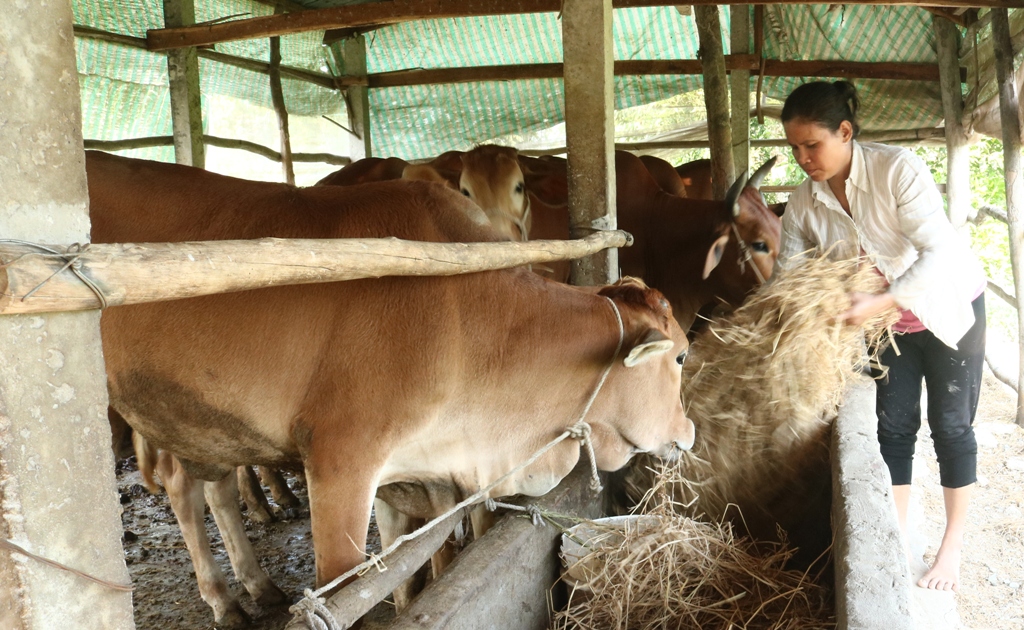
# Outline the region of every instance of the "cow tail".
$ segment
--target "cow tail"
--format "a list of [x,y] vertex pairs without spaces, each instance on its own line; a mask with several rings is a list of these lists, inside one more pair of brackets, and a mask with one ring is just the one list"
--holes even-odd
[[134,431],[132,439],[137,461],[138,468],[143,480],[144,485],[151,493],[156,494],[159,492],[159,487],[154,478],[154,471],[156,467],[159,454],[158,449],[146,440],[138,431]]

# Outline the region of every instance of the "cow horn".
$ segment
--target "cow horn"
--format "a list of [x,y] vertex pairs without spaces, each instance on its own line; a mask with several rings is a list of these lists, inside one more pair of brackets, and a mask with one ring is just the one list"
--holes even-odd
[[758,190],[767,174],[770,172],[775,165],[777,160],[777,156],[772,156],[768,161],[756,170],[750,178],[746,185]]
[[728,191],[724,202],[732,209],[734,216],[738,216],[740,208],[738,203],[739,197],[748,180],[746,169],[733,184]]

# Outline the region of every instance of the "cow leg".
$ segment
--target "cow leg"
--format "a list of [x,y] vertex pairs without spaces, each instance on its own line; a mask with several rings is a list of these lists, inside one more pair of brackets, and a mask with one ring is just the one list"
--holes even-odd
[[[374,499],[374,513],[381,540],[382,548],[387,549],[399,536],[413,532],[424,524],[423,520],[410,517],[394,508],[381,499]],[[426,584],[426,572],[418,569],[411,577],[393,591],[393,598],[398,611],[402,610],[422,591]]]
[[238,504],[238,488],[235,477],[229,474],[219,481],[206,483],[205,496],[223,539],[233,569],[236,576],[257,603],[262,607],[271,607],[287,601],[287,597],[271,580],[259,563],[254,550],[246,534]]
[[474,540],[478,540],[494,525],[495,521],[494,513],[489,510],[483,505],[478,505],[470,512],[470,517],[474,536]]
[[246,505],[248,517],[257,522],[262,523],[272,522],[274,518],[269,504],[253,468],[249,466],[241,466],[237,469],[237,489]]
[[156,467],[167,493],[193,563],[201,597],[212,608],[217,625],[232,628],[241,628],[248,625],[252,620],[231,594],[224,576],[212,554],[204,523],[203,482],[193,479],[170,453],[161,452]]
[[[373,498],[376,488],[376,479],[374,475],[366,475],[351,461],[347,462],[350,467],[342,468],[338,465],[336,452],[315,453],[315,443],[313,453],[304,460],[308,487],[312,535],[313,539],[316,570],[316,586],[320,588],[366,560],[365,546]],[[326,594],[329,598],[342,584]]]
[[264,484],[268,486],[275,503],[283,508],[298,508],[301,504],[300,500],[296,497],[289,487],[283,475],[279,470],[263,466],[258,466],[259,474]]

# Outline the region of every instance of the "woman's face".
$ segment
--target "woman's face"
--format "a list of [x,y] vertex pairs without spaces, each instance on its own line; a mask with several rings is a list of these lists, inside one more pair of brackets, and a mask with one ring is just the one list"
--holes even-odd
[[842,175],[844,179],[849,175],[849,170],[852,159],[852,125],[847,121],[843,121],[838,129],[834,132],[823,126],[805,119],[797,118],[783,123],[786,136],[798,165],[805,171],[812,180],[820,182],[829,180],[837,175]]

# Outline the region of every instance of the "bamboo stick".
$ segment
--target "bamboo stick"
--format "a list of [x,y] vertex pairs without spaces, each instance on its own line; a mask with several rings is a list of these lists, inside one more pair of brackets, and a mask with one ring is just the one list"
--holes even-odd
[[453,275],[579,258],[608,248],[628,246],[633,238],[623,231],[601,231],[580,240],[482,243],[425,243],[395,239],[263,239],[252,241],[214,241],[183,243],[119,244],[90,244],[79,253],[63,254],[64,248],[49,247],[49,251],[59,251],[62,255],[49,255],[37,245],[8,240],[0,241],[0,315],[7,314],[89,310],[103,307],[103,300],[66,265],[75,260],[77,271],[95,285],[108,306],[143,303],[294,284],[318,283],[386,276],[418,276]]
[[269,74],[270,90],[273,105],[278,121],[280,141],[280,151],[282,168],[285,182],[291,185],[295,185],[295,177],[293,165],[287,110],[281,80],[280,66],[281,64],[280,37],[271,37],[270,42],[270,70]]
[[[173,145],[173,136],[157,136],[152,137],[116,140],[101,140],[87,139],[83,142],[86,150],[118,151]],[[204,141],[207,145],[223,148],[245,150],[274,161],[282,162],[281,154],[273,149],[249,141],[237,139],[227,139],[209,135],[203,135]],[[292,162],[319,162],[342,166],[350,164],[352,160],[348,157],[325,153],[292,153]]]
[[988,279],[986,288],[993,293],[1004,300],[1009,305],[1015,309],[1019,308],[1018,302],[1015,296],[990,279]]

